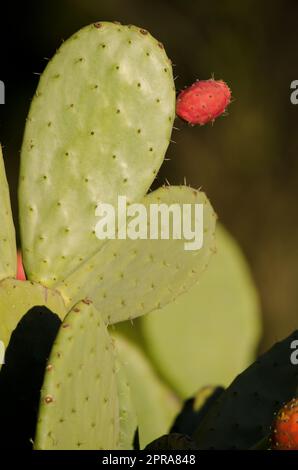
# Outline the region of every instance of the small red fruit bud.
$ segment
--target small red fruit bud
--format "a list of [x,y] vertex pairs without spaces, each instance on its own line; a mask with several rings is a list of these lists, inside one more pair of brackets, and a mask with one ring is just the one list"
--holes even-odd
[[272,448],[276,450],[298,450],[298,398],[294,398],[289,402],[279,411],[273,427],[272,444]]
[[176,112],[178,116],[193,125],[197,124],[202,125],[212,121],[224,112],[231,101],[231,92],[226,83],[221,80],[217,81],[210,79],[211,80],[197,81],[192,85],[184,90],[178,95],[176,107]]
[[17,272],[16,279],[18,280],[25,281],[26,279],[26,277],[23,266],[21,253],[18,249],[17,258]]

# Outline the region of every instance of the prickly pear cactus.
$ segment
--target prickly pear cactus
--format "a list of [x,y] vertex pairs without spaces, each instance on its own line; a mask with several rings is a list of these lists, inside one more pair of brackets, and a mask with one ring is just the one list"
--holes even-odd
[[112,342],[108,334],[103,320],[92,304],[81,302],[65,317],[53,346],[46,370],[41,395],[36,437],[34,443],[35,449],[53,450],[98,449],[114,449],[118,446],[119,432],[119,415],[116,372]]
[[2,149],[0,144],[0,221],[0,280],[9,277],[15,277],[17,266],[17,257],[16,250],[15,231],[12,216],[9,193],[8,185],[6,177],[2,153]]
[[[110,324],[134,318],[160,308],[171,301],[194,285],[207,266],[210,256],[215,250],[215,243],[214,236],[216,216],[205,194],[188,187],[182,186],[176,187],[166,186],[147,195],[142,202],[147,209],[149,204],[164,203],[169,205],[174,204],[202,204],[204,209],[204,245],[200,250],[188,251],[184,250],[185,239],[150,240],[152,239],[123,240],[119,239],[106,243],[104,247],[78,269],[55,287],[61,293],[67,305],[72,305],[82,296],[90,296],[102,313],[106,321]],[[195,222],[193,213],[192,222]]]
[[[161,44],[142,28],[102,22],[85,27],[62,45],[43,73],[28,116],[22,149],[19,185],[20,222],[23,259],[28,281],[15,281],[17,260],[13,225],[3,163],[0,161],[0,179],[1,187],[0,214],[5,223],[0,230],[0,337],[7,346],[13,332],[30,310],[30,315],[56,312],[56,327],[62,322],[46,368],[41,394],[34,449],[98,449],[131,448],[136,426],[140,428],[141,446],[168,430],[180,403],[160,381],[141,353],[134,350],[125,340],[117,342],[117,364],[108,325],[139,316],[165,305],[194,285],[205,269],[214,250],[215,214],[204,193],[187,187],[166,187],[146,195],[162,162],[170,140],[175,113],[175,90],[171,65]],[[183,245],[187,240],[119,240],[99,241],[95,235],[96,209],[100,202],[115,203],[118,195],[126,196],[129,202],[179,204],[202,204],[204,208],[204,245],[199,251],[185,251]],[[125,376],[130,380],[131,395],[126,381]],[[52,336],[46,346],[51,347]]]
[[162,45],[143,29],[103,22],[87,26],[75,34],[62,45],[43,73],[28,117],[22,150],[20,181],[20,223],[25,267],[29,279],[51,286],[62,280],[101,247],[94,231],[96,206],[101,202],[114,203],[118,195],[126,195],[130,202],[141,199],[148,190],[160,167],[169,143],[175,114],[175,90],[171,65]]

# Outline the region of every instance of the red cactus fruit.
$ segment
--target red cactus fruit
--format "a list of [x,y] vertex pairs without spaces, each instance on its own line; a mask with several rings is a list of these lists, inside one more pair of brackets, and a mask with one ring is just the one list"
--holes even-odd
[[18,280],[22,280],[22,281],[26,280],[26,277],[23,266],[21,253],[18,249],[17,256],[17,272],[16,279]]
[[294,398],[289,402],[285,405],[281,409],[278,413],[276,420],[275,420],[272,438],[272,448],[276,450],[298,450],[298,398]]
[[231,92],[227,84],[221,80],[217,81],[210,79],[211,80],[197,81],[192,85],[181,92],[178,96],[176,106],[176,114],[184,120],[193,125],[197,124],[202,125],[212,121],[224,112],[231,101]]

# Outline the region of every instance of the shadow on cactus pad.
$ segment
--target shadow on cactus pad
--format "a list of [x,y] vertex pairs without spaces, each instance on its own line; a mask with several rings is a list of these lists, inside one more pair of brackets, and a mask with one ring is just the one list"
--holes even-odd
[[6,431],[1,434],[0,448],[31,449],[35,431],[39,403],[40,391],[43,381],[45,366],[61,322],[58,317],[45,307],[34,307],[26,313],[13,333],[5,354],[5,363],[2,367],[0,374],[0,418],[1,428]]
[[188,436],[178,433],[170,433],[172,434],[165,435],[155,440],[144,449],[153,451],[158,450],[197,450],[197,447],[194,441]]
[[272,430],[272,424],[279,409],[287,402],[296,396],[298,383],[298,367],[291,360],[292,346],[298,339],[298,330],[291,335],[275,345],[235,379],[231,385],[223,392],[211,408],[193,436],[199,449],[241,449],[260,448],[261,444],[266,441]]
[[203,388],[193,397],[185,401],[182,409],[175,421],[171,429],[171,433],[177,433],[192,436],[201,423],[204,418],[210,410],[213,405],[219,398],[224,391],[224,387],[216,387],[208,386]]

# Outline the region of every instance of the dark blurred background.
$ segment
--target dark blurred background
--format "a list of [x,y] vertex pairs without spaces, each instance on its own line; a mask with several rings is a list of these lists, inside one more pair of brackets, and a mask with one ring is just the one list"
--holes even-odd
[[273,342],[283,337],[298,326],[298,213],[297,209],[298,187],[298,107],[290,103],[290,83],[298,77],[298,2],[287,0],[249,0],[241,2],[235,0],[201,1],[166,0],[156,1],[134,0],[52,0],[29,2],[10,2],[1,13],[1,47],[0,78],[6,84],[6,104],[0,106],[0,140],[3,146],[15,217],[17,223],[17,184],[20,148],[26,115],[38,81],[39,74],[62,41],[84,25],[99,20],[117,20],[123,23],[133,23],[147,29],[163,43],[175,66],[177,91],[197,79],[207,79],[214,73],[215,79],[224,79],[231,87],[235,100],[230,107],[228,117],[218,119],[213,127],[191,128],[177,121],[180,131],[174,131],[172,144],[158,178],[158,183],[163,183],[166,177],[171,183],[182,183],[185,176],[187,183],[206,191],[221,220],[239,242],[249,262],[260,294],[264,316],[264,336],[261,348],[266,348]]

